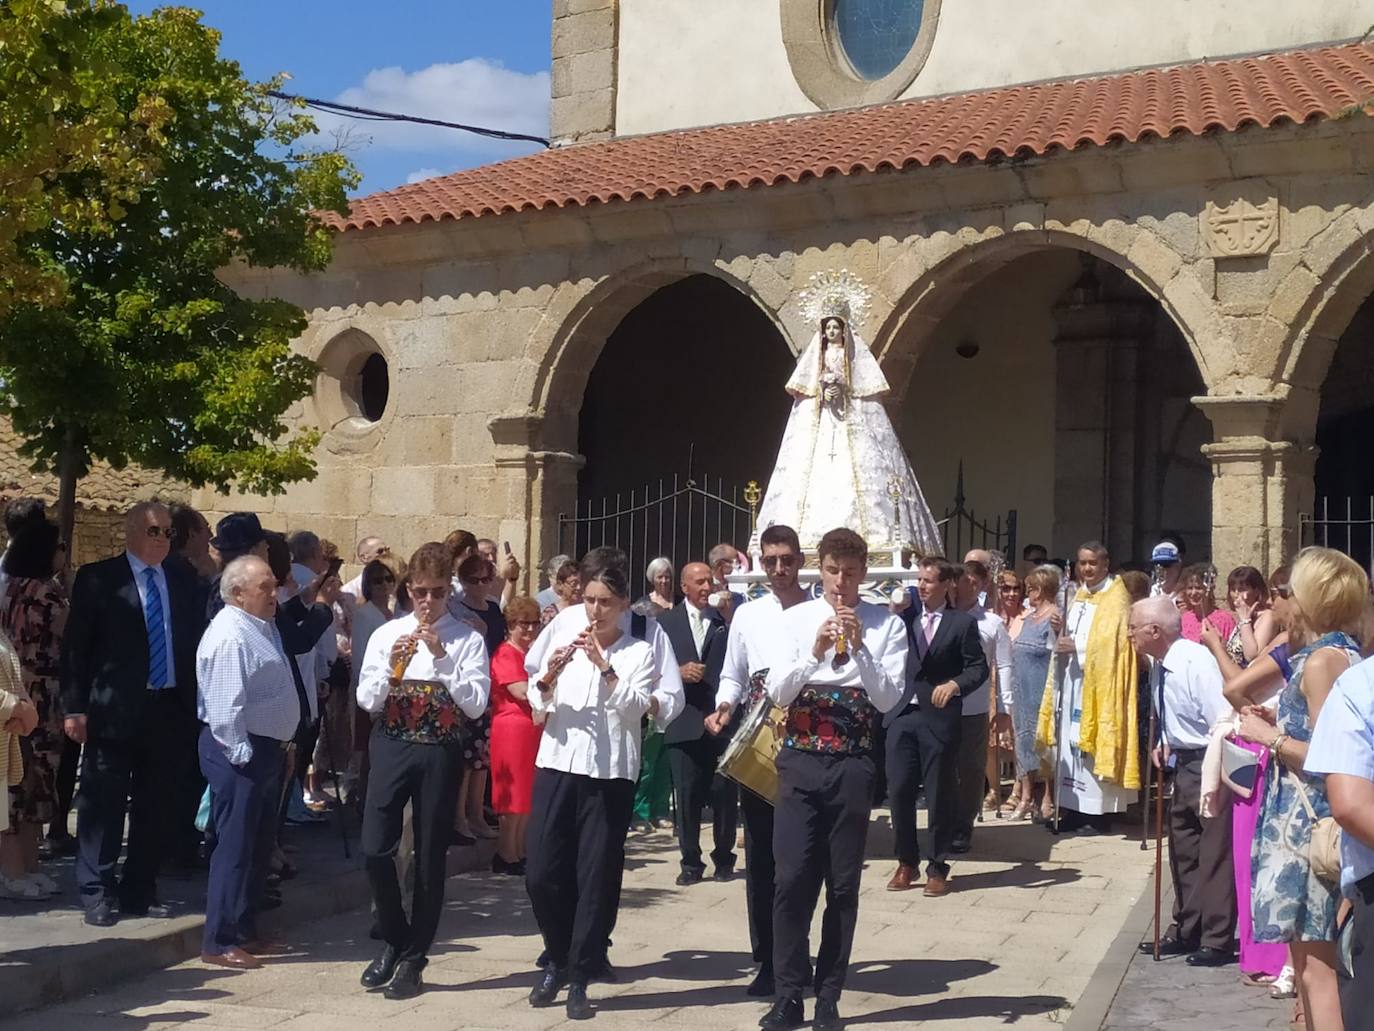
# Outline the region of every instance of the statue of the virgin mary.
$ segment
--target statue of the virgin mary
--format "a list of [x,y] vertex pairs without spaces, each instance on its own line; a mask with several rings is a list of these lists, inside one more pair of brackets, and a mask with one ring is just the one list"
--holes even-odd
[[759,529],[781,523],[795,528],[804,549],[812,549],[831,528],[846,527],[860,533],[872,551],[901,548],[934,555],[943,551],[937,527],[882,402],[891,387],[857,330],[867,312],[869,290],[847,271],[814,274],[799,300],[807,321],[817,328],[785,388],[794,400],[774,470],[758,516]]

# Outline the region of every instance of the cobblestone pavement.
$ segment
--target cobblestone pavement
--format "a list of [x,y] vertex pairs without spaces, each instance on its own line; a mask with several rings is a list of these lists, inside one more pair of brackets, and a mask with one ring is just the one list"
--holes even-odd
[[[975,853],[955,866],[954,894],[938,900],[883,889],[892,870],[886,816],[878,816],[870,840],[853,963],[841,1008],[853,1026],[996,1028],[1010,1025],[1029,1029],[1062,1026],[1148,879],[1149,864],[1134,842],[1115,836],[1053,838],[1039,827],[988,822],[975,835]],[[540,946],[521,881],[482,873],[451,878],[447,910],[426,976],[428,991],[417,999],[394,1004],[360,989],[356,979],[377,948],[368,938],[365,910],[303,926],[293,937],[294,952],[258,971],[235,973],[187,962],[111,991],[29,1014],[6,1025],[20,1031],[253,1027],[292,1031],[403,1028],[547,1029],[566,1024],[562,1007],[534,1011],[525,1001]],[[754,1027],[764,1007],[743,994],[751,973],[742,879],[675,889],[676,853],[667,834],[633,840],[613,957],[621,982],[591,987],[601,1028],[697,1026],[708,1020],[714,1031]]]

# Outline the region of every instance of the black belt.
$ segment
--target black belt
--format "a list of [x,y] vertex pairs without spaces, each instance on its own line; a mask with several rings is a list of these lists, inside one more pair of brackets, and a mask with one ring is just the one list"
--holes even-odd
[[284,752],[294,742],[290,740],[283,741],[262,735],[249,733],[250,742],[256,747],[261,746],[261,747],[274,748]]
[[1180,749],[1171,747],[1170,752],[1182,762],[1189,762],[1204,759],[1206,752],[1206,748],[1194,749]]

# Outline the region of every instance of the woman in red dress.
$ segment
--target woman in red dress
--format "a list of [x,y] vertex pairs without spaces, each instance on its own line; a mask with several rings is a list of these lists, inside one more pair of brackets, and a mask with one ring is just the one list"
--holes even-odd
[[525,655],[541,629],[541,614],[538,604],[528,596],[511,599],[505,610],[508,630],[507,639],[497,649],[491,659],[491,714],[490,755],[492,804],[500,822],[497,851],[492,864],[492,872],[524,876],[525,827],[530,811],[536,758],[542,729],[534,723],[527,696],[528,680],[525,668]]

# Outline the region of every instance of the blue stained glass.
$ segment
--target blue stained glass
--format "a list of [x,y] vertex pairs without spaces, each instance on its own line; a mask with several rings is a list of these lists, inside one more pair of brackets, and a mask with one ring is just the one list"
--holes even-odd
[[833,23],[838,40],[850,64],[859,76],[870,81],[881,79],[897,68],[910,52],[918,36],[922,19],[924,0],[834,0]]

